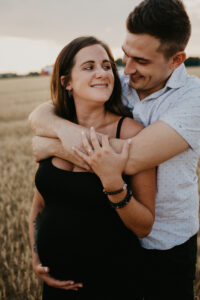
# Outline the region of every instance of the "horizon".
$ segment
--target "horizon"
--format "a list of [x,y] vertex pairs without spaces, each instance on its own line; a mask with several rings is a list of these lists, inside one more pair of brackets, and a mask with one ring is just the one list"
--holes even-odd
[[[1,75],[12,74],[20,77],[20,76],[24,77],[22,76],[27,76],[32,73],[38,73],[38,75],[45,75],[43,76],[52,75],[50,74],[42,74],[42,70],[46,68],[47,67],[53,67],[54,64],[51,64],[43,66],[40,70],[31,70],[23,73],[19,73],[14,71],[13,73],[12,71],[6,72],[0,72],[0,75]],[[184,67],[188,68],[199,68],[200,66],[198,65],[191,65],[187,66]],[[186,60],[189,58],[199,58],[200,60],[200,56],[188,56]],[[119,59],[122,59],[122,57],[117,57],[115,60],[115,61]],[[0,80],[2,77],[0,76]],[[120,68],[120,66],[117,67]],[[121,68],[123,68],[122,66]]]
[[[85,35],[94,35],[106,42],[110,47],[113,53],[115,59],[122,58],[123,54],[121,47],[126,33],[125,22],[128,15],[141,0],[124,0],[117,3],[113,0],[108,1],[88,0],[83,1],[79,0],[60,0],[58,1],[54,0],[48,1],[48,0],[29,2],[25,0],[20,0],[16,2],[12,0],[7,0],[1,4],[0,17],[0,46],[1,50],[0,63],[0,73],[10,73],[25,74],[31,72],[40,72],[45,66],[54,64],[56,58],[61,49],[70,41],[78,36]],[[199,17],[200,5],[200,0],[185,0],[184,3],[191,21],[192,27],[192,34],[186,50],[187,57],[200,57],[200,52],[199,27],[200,21]]]

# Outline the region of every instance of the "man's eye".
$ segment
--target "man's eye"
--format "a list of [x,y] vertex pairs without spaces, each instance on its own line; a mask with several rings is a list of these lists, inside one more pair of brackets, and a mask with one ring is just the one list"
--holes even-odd
[[138,63],[143,65],[147,64],[147,61],[139,60],[137,60]]

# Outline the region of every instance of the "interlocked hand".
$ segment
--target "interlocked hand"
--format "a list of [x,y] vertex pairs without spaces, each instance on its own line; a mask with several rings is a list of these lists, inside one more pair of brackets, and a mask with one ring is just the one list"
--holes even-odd
[[104,182],[106,178],[110,178],[110,176],[117,175],[121,176],[126,164],[128,157],[129,152],[130,140],[126,140],[123,146],[121,153],[116,153],[110,145],[108,135],[102,135],[102,141],[101,146],[98,140],[95,130],[92,126],[90,130],[90,135],[91,145],[89,142],[85,132],[82,132],[82,140],[83,146],[86,152],[86,154],[74,147],[74,152],[78,157],[83,159],[100,178]]

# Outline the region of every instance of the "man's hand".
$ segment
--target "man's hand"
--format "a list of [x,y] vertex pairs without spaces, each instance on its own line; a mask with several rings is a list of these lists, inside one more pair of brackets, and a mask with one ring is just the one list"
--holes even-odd
[[[55,138],[57,137],[56,133],[54,129],[57,118],[59,120],[60,118],[55,115],[54,108],[52,101],[49,101],[42,104],[41,104],[32,111],[28,117],[28,120],[29,124],[35,135]],[[65,119],[60,119],[63,120]]]
[[39,161],[49,157],[53,156],[53,153],[56,147],[59,142],[58,139],[48,138],[46,137],[34,136],[32,140],[32,146],[33,154],[35,158],[36,162],[40,162]]
[[50,271],[48,267],[43,267],[38,258],[34,260],[33,261],[33,269],[35,273],[37,276],[38,277],[48,285],[53,287],[67,290],[73,290],[77,291],[79,289],[77,288],[83,287],[83,284],[81,283],[74,283],[74,281],[72,280],[63,281],[55,279],[54,278],[50,276],[49,271]]

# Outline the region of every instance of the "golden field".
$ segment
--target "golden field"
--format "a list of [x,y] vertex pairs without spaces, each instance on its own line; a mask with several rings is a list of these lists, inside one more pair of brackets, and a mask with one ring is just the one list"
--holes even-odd
[[198,67],[187,67],[187,72],[192,75],[194,75],[200,77],[200,66]]
[[[41,282],[37,279],[32,270],[31,259],[28,235],[28,223],[30,210],[34,188],[34,176],[37,166],[32,155],[31,144],[32,134],[28,126],[27,119],[28,115],[37,105],[50,99],[49,90],[49,77],[32,77],[28,78],[4,79],[0,80],[0,170],[1,174],[0,187],[0,246],[0,300],[41,300]],[[195,287],[196,295],[200,296],[200,239],[199,246],[197,276]],[[190,70],[189,72],[197,72],[197,69]],[[198,68],[198,73],[200,77],[200,68]],[[200,167],[198,170],[200,176]]]

